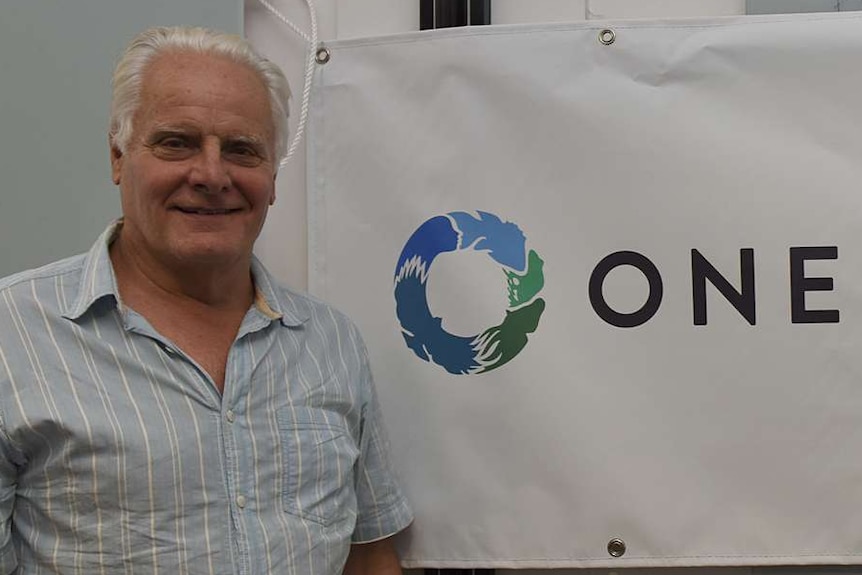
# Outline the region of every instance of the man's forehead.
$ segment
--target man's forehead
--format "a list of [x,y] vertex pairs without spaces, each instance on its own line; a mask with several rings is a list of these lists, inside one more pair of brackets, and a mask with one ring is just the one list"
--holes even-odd
[[200,109],[209,109],[221,112],[217,117],[225,133],[252,135],[262,131],[269,135],[274,131],[268,93],[265,85],[258,75],[246,65],[238,63],[221,56],[184,52],[169,52],[154,59],[145,70],[142,78],[141,97],[136,115],[139,121],[147,118],[147,132],[157,129],[195,130],[200,128]]
[[143,94],[156,91],[167,84],[174,88],[180,88],[194,81],[208,80],[213,87],[220,78],[230,78],[231,92],[254,92],[268,100],[266,83],[255,70],[248,65],[218,54],[201,53],[185,50],[171,50],[154,57],[143,70],[141,88]]

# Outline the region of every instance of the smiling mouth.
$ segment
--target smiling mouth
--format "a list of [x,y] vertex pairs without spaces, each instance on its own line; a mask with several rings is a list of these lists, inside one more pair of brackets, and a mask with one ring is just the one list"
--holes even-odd
[[228,215],[240,211],[239,209],[227,209],[205,208],[191,208],[177,207],[176,209],[182,213],[192,215],[216,216],[223,215]]

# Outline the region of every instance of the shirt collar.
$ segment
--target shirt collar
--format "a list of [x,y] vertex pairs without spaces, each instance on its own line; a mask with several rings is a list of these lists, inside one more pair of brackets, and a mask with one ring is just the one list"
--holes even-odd
[[86,254],[76,296],[72,300],[72,304],[63,316],[69,319],[77,320],[98,300],[107,296],[113,296],[116,302],[120,301],[115,277],[108,250],[122,225],[121,220],[116,220],[110,224]]
[[252,255],[251,270],[256,292],[255,297],[255,305],[260,312],[271,319],[279,319],[285,327],[295,327],[304,323],[310,316],[307,312],[306,306],[299,305],[298,298],[279,286],[278,283],[260,261]]
[[[76,320],[86,313],[97,301],[105,297],[112,296],[116,306],[121,302],[109,253],[109,247],[116,238],[122,226],[122,219],[118,219],[110,224],[85,255],[81,277],[79,281],[77,292],[64,316],[71,320]],[[279,320],[285,327],[297,327],[310,317],[295,296],[280,287],[268,271],[256,257],[252,255],[251,271],[256,291],[254,305],[265,316],[271,320]]]

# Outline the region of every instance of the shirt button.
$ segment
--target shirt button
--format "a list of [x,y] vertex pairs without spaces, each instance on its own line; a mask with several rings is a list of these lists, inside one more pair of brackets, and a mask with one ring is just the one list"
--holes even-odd
[[245,507],[247,503],[246,497],[242,495],[240,495],[236,497],[236,503],[239,508],[245,508]]
[[233,423],[236,419],[235,414],[233,410],[228,410],[226,413],[226,418],[229,423]]

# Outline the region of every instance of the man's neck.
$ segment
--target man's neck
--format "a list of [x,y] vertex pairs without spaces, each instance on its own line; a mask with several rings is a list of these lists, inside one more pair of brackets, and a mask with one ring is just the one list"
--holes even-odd
[[177,263],[173,265],[157,261],[147,254],[135,249],[130,243],[124,242],[121,233],[111,245],[109,252],[114,270],[121,299],[132,307],[142,298],[170,307],[179,306],[191,306],[212,311],[243,313],[248,310],[254,299],[254,288],[250,268],[250,259],[217,266],[203,264],[193,265]]

